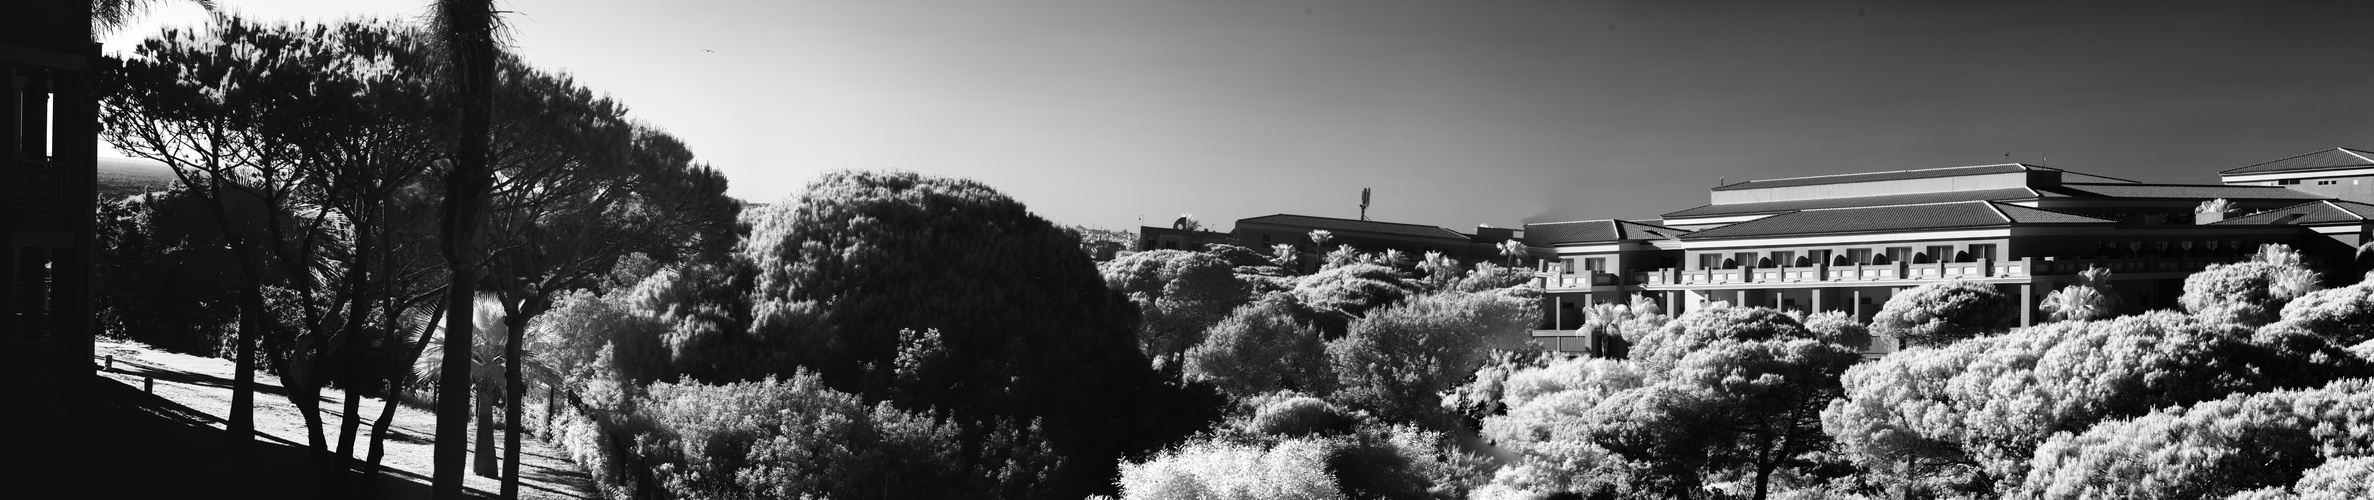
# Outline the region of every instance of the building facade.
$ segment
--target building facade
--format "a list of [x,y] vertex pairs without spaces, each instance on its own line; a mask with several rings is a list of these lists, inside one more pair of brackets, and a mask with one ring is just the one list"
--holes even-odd
[[8,447],[12,456],[29,458],[25,477],[39,477],[81,464],[36,458],[68,456],[79,389],[92,372],[93,336],[91,269],[95,212],[96,109],[92,68],[99,52],[91,31],[91,2],[0,2],[0,82],[7,90],[0,98],[0,153],[5,162],[5,201],[0,203],[0,218],[6,219],[6,265],[0,265],[0,282],[7,285],[0,312],[0,397],[8,400],[8,409],[0,412],[0,427],[16,431]]
[[[2090,267],[2109,267],[2126,312],[2174,307],[2185,277],[2209,265],[2243,259],[2267,242],[2292,245],[2331,275],[2354,276],[2354,242],[2325,234],[2366,235],[2363,214],[2374,214],[2374,205],[2336,202],[2329,196],[2276,185],[2142,183],[2026,164],[2006,164],[1749,181],[1714,188],[1706,205],[1669,213],[1657,222],[1611,220],[1528,224],[1526,243],[1546,260],[1537,275],[1545,290],[1546,325],[1535,337],[1564,351],[1590,351],[1597,340],[1575,338],[1579,312],[1601,303],[1621,303],[1636,295],[1654,299],[1673,315],[1717,303],[1810,311],[1845,311],[1867,322],[1890,297],[1916,286],[1951,280],[1971,280],[1991,284],[2022,302],[2020,325],[2036,324],[2040,299]],[[1872,356],[1892,350],[1893,343],[1881,338],[1864,347]],[[2197,213],[2209,200],[2226,200],[2229,212]],[[2288,219],[2273,214],[2287,210],[2304,213]]]

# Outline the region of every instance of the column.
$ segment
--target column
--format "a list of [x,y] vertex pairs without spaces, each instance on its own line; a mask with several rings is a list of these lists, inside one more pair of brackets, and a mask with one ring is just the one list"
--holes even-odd
[[1686,293],[1678,290],[1670,291],[1665,293],[1666,310],[1664,311],[1667,315],[1678,316],[1681,312],[1682,298]]
[[2034,294],[2034,287],[2032,283],[2019,283],[2020,317],[2020,326],[2026,327],[2035,325],[2034,313],[2036,309],[2036,304]]
[[1824,301],[1825,296],[1823,288],[1809,288],[1810,300],[1808,307],[1808,313],[1816,313],[1825,312],[1828,310]]
[[1850,303],[1848,308],[1858,322],[1864,318],[1863,297],[1863,291],[1859,288],[1850,289]]
[[1744,289],[1735,290],[1735,300],[1733,302],[1733,307],[1747,307],[1751,306],[1749,299],[1748,290]]

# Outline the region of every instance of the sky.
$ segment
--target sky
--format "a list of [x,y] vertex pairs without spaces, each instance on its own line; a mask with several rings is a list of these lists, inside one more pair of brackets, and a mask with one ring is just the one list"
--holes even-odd
[[[1355,218],[1362,187],[1375,190],[1369,218],[1473,230],[1474,226],[1610,218],[1643,219],[1704,204],[1711,186],[1751,179],[2020,162],[2150,182],[2214,183],[2220,170],[2336,147],[2374,148],[2374,64],[2366,63],[2365,19],[2374,18],[2374,2],[1918,2],[1238,0],[968,0],[632,1],[496,0],[509,24],[512,51],[627,105],[632,117],[670,131],[730,178],[732,196],[755,202],[784,202],[825,171],[900,170],[983,181],[1057,223],[1127,230],[1189,214],[1224,231],[1240,218],[1282,213]],[[425,18],[429,0],[218,0],[225,10],[260,19]],[[107,51],[123,51],[163,26],[199,24],[201,10],[175,2],[108,38]]]

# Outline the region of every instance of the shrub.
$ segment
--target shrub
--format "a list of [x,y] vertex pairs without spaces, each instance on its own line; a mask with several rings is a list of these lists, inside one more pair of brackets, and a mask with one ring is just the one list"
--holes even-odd
[[2287,303],[2283,308],[2280,320],[2260,328],[2260,339],[2273,339],[2293,332],[2309,334],[2324,338],[2334,344],[2346,346],[2374,340],[2374,284],[2361,283],[2353,286],[2311,292]]
[[1321,399],[1305,396],[1295,396],[1264,403],[1256,409],[1248,430],[1260,435],[1290,438],[1318,435],[1339,434],[1350,431],[1360,423],[1360,419]]
[[1345,498],[1326,466],[1330,448],[1324,441],[1313,439],[1289,439],[1272,446],[1203,440],[1192,442],[1139,463],[1123,463],[1120,468],[1120,498],[1127,500],[1270,500],[1333,500]]
[[1784,312],[1767,308],[1723,307],[1691,311],[1669,321],[1653,333],[1640,334],[1629,351],[1630,359],[1640,362],[1643,369],[1653,372],[1663,372],[1689,354],[1722,340],[1757,341],[1775,339],[1811,339],[1814,335]]
[[2199,498],[2220,497],[2261,488],[2299,485],[2299,489],[2367,491],[2365,475],[2345,479],[2334,476],[2365,471],[2364,459],[2374,455],[2374,386],[2363,380],[2350,380],[2312,389],[2296,389],[2257,394],[2239,394],[2185,408],[2171,408],[2129,420],[2104,423],[2082,433],[2057,435],[2038,449],[2019,495],[2036,498]]
[[1447,293],[1422,296],[1403,305],[1373,312],[1368,318],[1352,323],[1349,335],[1328,345],[1326,350],[1340,386],[1331,399],[1394,421],[1428,421],[1441,415],[1439,394],[1466,379],[1484,362],[1490,348],[1510,349],[1522,346],[1531,327],[1539,321],[1540,310],[1533,303],[1496,294]]
[[1207,382],[1226,394],[1242,397],[1283,389],[1292,389],[1321,394],[1331,393],[1335,381],[1327,366],[1323,342],[1318,331],[1299,323],[1297,306],[1290,295],[1272,294],[1239,308],[1210,329],[1207,339],[1186,353],[1185,369],[1187,380]]
[[2081,432],[2101,421],[2141,415],[2154,410],[2269,389],[2321,385],[2334,377],[2365,376],[2362,359],[2330,356],[2331,350],[2280,349],[2248,342],[2241,327],[2206,323],[2171,311],[2092,322],[2054,323],[1934,349],[1905,351],[1848,370],[1843,378],[1845,395],[1823,412],[1824,429],[1838,440],[1842,452],[1900,488],[1933,490],[1959,484],[2000,491],[2025,477],[2028,460],[2038,445],[2057,432]]
[[2319,277],[2316,272],[2293,265],[2254,261],[2211,266],[2186,278],[2179,301],[2185,310],[2208,322],[2235,324],[2248,327],[2255,327],[2276,321],[2287,303],[2318,288]]
[[2021,306],[2016,298],[2006,296],[1988,284],[1972,281],[1950,281],[1919,286],[1891,298],[1874,317],[1870,327],[1872,333],[1898,338],[1910,345],[1934,347],[1973,337],[2007,330],[2018,321]]

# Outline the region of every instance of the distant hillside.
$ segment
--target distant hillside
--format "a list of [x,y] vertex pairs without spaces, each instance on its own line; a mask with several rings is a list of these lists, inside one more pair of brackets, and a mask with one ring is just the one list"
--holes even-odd
[[131,196],[165,189],[176,181],[173,173],[161,163],[148,160],[100,157],[96,161],[97,193],[100,201],[104,203],[116,201]]

